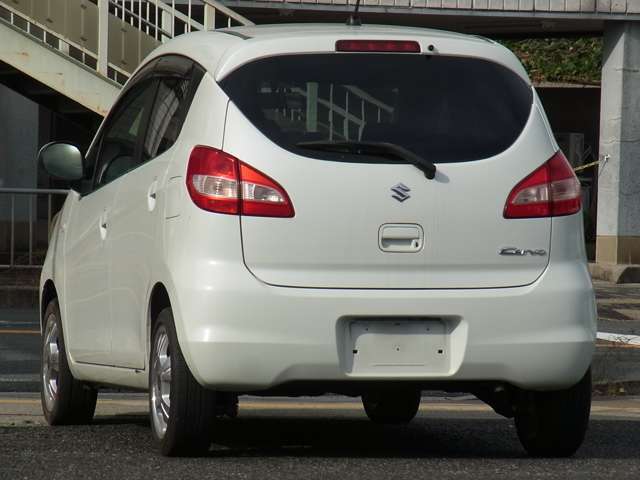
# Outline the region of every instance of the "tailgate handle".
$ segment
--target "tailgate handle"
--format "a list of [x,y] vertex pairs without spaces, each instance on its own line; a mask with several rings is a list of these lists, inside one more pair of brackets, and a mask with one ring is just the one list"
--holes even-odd
[[380,227],[379,232],[379,248],[385,252],[408,253],[419,252],[422,248],[424,244],[424,233],[422,227],[417,224],[385,224]]

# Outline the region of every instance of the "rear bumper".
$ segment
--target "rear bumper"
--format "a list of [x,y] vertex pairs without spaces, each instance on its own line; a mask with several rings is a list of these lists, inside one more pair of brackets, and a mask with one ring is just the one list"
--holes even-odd
[[[176,323],[181,347],[188,364],[197,380],[209,388],[243,392],[269,389],[289,382],[396,381],[402,380],[443,382],[470,381],[503,381],[522,388],[543,390],[565,388],[574,384],[581,378],[591,362],[596,334],[596,305],[590,278],[585,265],[579,262],[553,263],[536,282],[528,286],[512,288],[464,290],[346,290],[270,287],[252,277],[242,265],[215,266],[215,281],[203,283],[203,268],[188,281],[179,284]],[[387,367],[353,370],[353,345],[349,327],[352,321],[365,318],[420,317],[442,318],[446,331],[446,360],[436,364]],[[220,267],[225,269],[224,281],[220,280]]]

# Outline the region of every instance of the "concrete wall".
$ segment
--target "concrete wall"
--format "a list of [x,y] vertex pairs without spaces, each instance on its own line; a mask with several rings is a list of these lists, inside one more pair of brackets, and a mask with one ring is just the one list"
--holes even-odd
[[600,154],[608,156],[608,161],[600,166],[598,196],[597,263],[640,263],[640,22],[617,22],[607,24],[604,38],[601,105]]
[[38,146],[38,131],[39,105],[0,84],[0,187],[14,187],[35,188],[37,184],[37,172],[36,157]]
[[[0,84],[0,188],[7,187],[36,188],[37,184],[37,170],[36,157],[38,146],[38,131],[39,105],[7,88]],[[8,261],[3,253],[9,250],[11,230],[9,221],[11,217],[10,202],[11,198],[7,195],[0,194],[0,264]],[[15,218],[20,226],[14,234],[14,240],[22,244],[27,243],[29,238],[25,238],[24,231],[28,232],[28,227],[23,228],[28,217],[28,205],[24,199],[16,198],[15,203]]]

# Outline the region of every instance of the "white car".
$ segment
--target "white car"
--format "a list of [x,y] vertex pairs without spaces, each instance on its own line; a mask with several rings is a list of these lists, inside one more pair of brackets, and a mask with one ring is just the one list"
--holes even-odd
[[43,147],[39,157],[51,175],[75,181],[53,232],[41,279],[43,409],[50,424],[91,422],[98,388],[111,385],[149,390],[152,432],[164,455],[206,452],[218,415],[236,415],[238,394],[290,395],[336,393],[361,397],[367,414],[374,422],[409,422],[417,412],[422,390],[469,391],[515,422],[523,446],[531,455],[570,456],[583,442],[590,411],[590,370],[596,331],[596,307],[584,249],[579,182],[555,141],[539,99],[523,67],[509,50],[488,39],[433,30],[384,26],[280,25],[234,28],[183,35],[159,47],[134,73],[103,123],[85,157],[72,144],[54,143]]

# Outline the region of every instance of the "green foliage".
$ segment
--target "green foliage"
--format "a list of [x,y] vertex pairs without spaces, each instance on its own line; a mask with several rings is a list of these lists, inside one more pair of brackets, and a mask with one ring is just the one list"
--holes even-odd
[[555,82],[589,84],[600,84],[602,49],[602,37],[580,37],[578,38],[541,38],[518,40],[502,40],[501,43],[514,52],[521,61],[534,82]]

